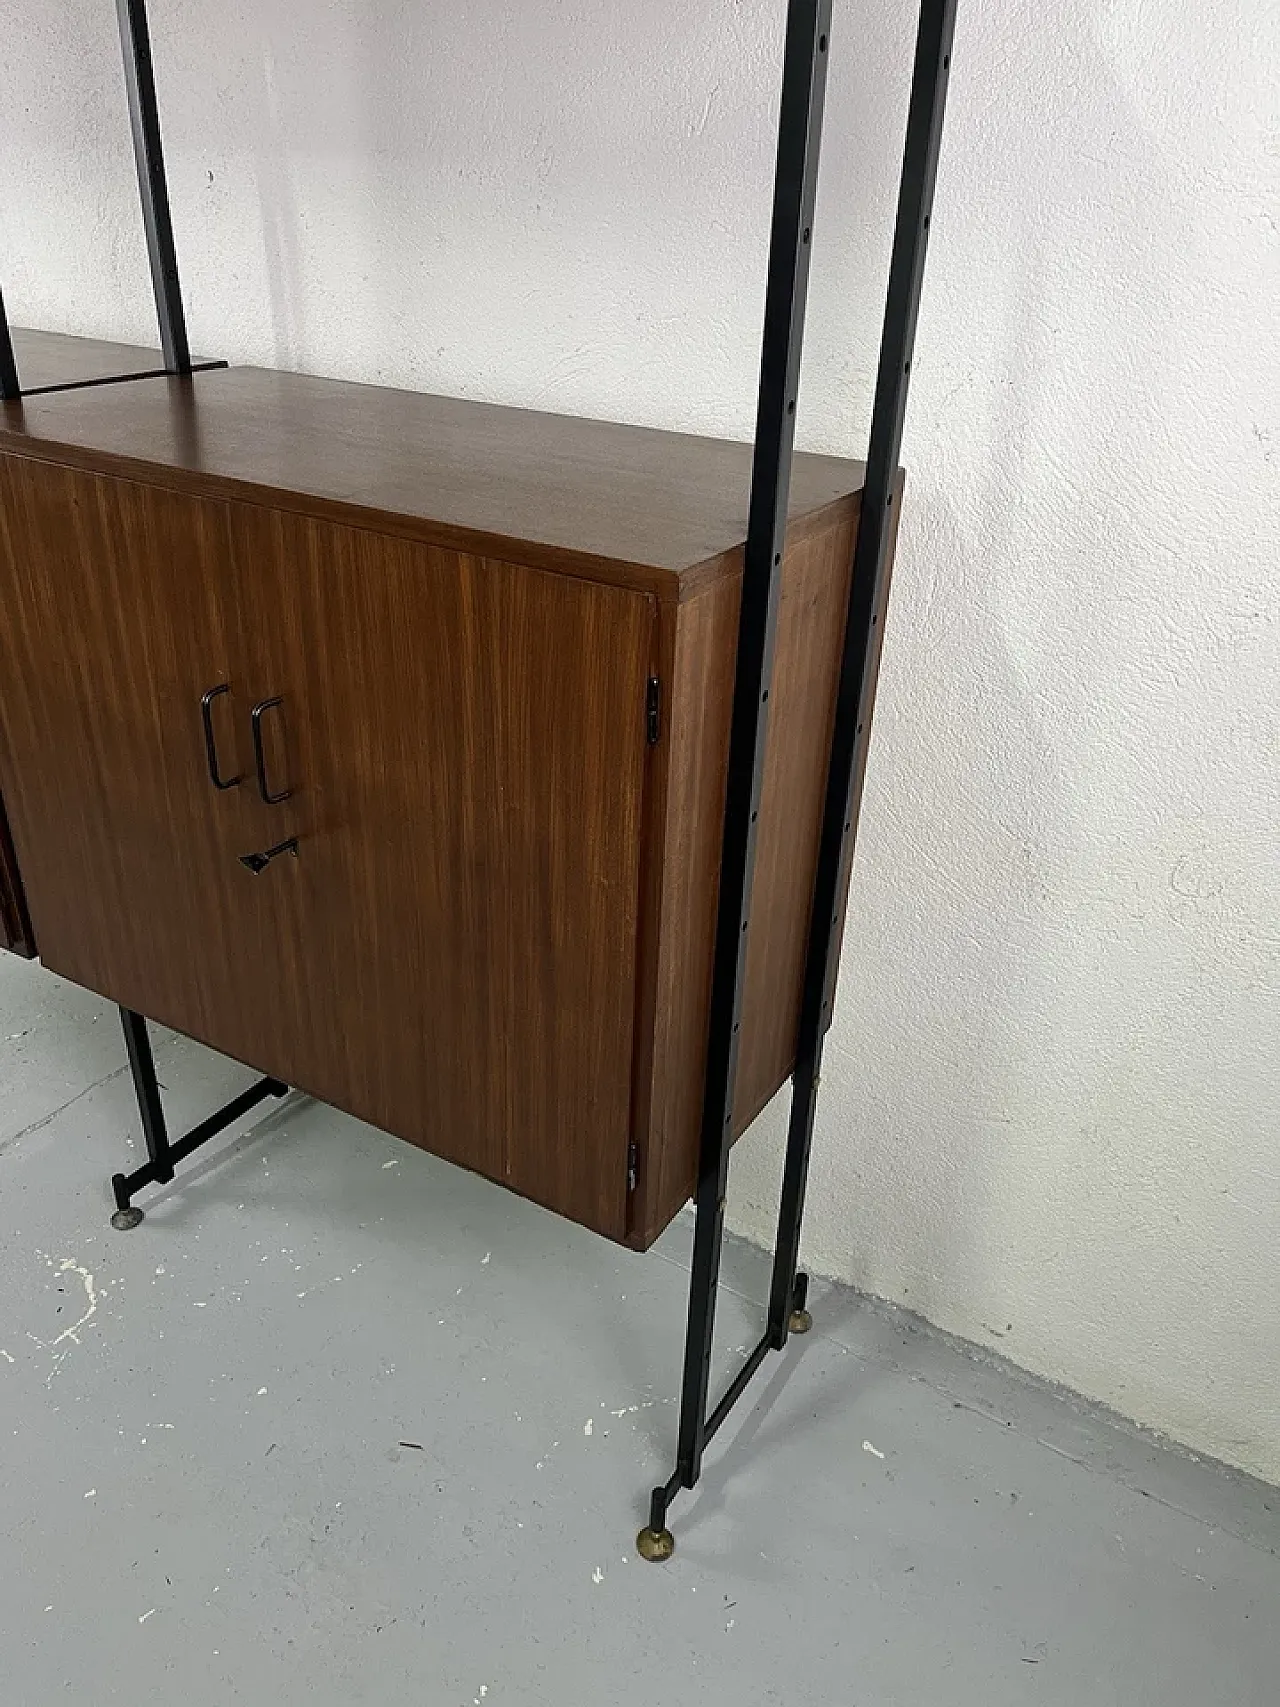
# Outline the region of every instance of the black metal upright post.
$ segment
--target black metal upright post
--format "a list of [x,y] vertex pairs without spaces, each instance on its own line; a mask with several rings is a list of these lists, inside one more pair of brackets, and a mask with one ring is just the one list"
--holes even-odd
[[822,1045],[833,999],[839,947],[840,900],[853,851],[887,594],[901,439],[943,119],[957,0],[922,0],[868,460],[857,533],[802,997],[792,1104],[767,1329],[708,1418],[706,1407],[728,1170],[740,1010],[778,598],[792,456],[792,441],[825,76],[830,0],[791,0],[789,17],[759,409],[734,698],[692,1274],[676,1471],[652,1496],[649,1523],[637,1540],[644,1558],[670,1558],[675,1543],[665,1524],[668,1505],[678,1490],[696,1485],[703,1451],[769,1352],[809,1325],[806,1277],[796,1269]]
[[2,292],[0,290],[0,401],[18,400],[22,395],[9,325]]
[[676,1470],[666,1488],[655,1490],[648,1527],[639,1544],[652,1557],[666,1557],[673,1544],[665,1525],[666,1504],[677,1489],[697,1483],[708,1430],[706,1410],[722,1239],[749,917],[793,453],[795,419],[828,54],[831,0],[789,0],[754,457],[741,601],[722,846],[691,1283]]
[[117,0],[125,79],[147,246],[165,367],[171,373],[190,374],[191,364],[169,205],[145,0]]
[[902,436],[942,130],[957,0],[922,0],[866,474],[857,535],[802,996],[786,1156],[769,1310],[769,1337],[776,1348],[786,1343],[798,1252],[822,1052],[838,967],[840,902],[854,849],[885,608]]

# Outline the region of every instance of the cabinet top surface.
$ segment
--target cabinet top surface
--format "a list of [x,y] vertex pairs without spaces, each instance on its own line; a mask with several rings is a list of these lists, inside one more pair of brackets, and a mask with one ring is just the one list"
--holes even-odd
[[[690,572],[735,552],[746,539],[752,451],[746,444],[260,369],[232,368],[199,373],[190,380],[155,378],[40,396],[0,407],[0,449],[336,517],[407,532],[460,549],[527,557],[573,573],[623,565],[640,572],[618,576],[661,592],[693,585]],[[860,492],[862,463],[799,453],[794,462],[790,510],[793,527]]]
[[79,386],[90,386],[164,372],[164,359],[159,349],[118,343],[70,334],[13,326],[11,336],[20,383],[25,394]]

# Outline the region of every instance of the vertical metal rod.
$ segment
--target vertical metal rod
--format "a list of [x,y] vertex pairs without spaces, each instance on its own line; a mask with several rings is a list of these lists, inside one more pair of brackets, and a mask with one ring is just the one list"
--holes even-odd
[[18,400],[22,395],[9,325],[2,292],[0,290],[0,401]]
[[167,1130],[146,1022],[142,1015],[122,1007],[120,1015],[149,1158],[155,1166],[158,1183],[169,1183],[175,1177]]
[[722,1238],[750,904],[792,463],[795,418],[827,64],[831,0],[789,0],[755,446],[740,612],[720,876],[691,1283],[676,1473],[684,1487],[693,1487],[701,1469]]
[[190,374],[191,364],[169,205],[145,0],[117,0],[125,79],[147,246],[165,367],[171,373]]
[[898,464],[940,146],[957,0],[923,0],[916,48],[899,199],[865,481],[858,528],[803,988],[792,1101],[769,1310],[769,1335],[775,1347],[785,1344],[795,1278],[821,1057],[837,969],[839,900],[853,854],[887,590],[888,561],[894,532]]

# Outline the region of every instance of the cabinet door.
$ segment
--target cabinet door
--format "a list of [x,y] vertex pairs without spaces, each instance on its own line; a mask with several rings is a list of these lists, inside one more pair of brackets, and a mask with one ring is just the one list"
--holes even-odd
[[247,637],[246,678],[258,700],[280,699],[262,719],[268,790],[291,797],[260,812],[264,843],[298,837],[298,859],[277,860],[261,876],[291,920],[285,1010],[306,1014],[272,1033],[272,1070],[322,1097],[617,1238],[625,1234],[647,675],[654,636],[654,601],[637,593],[243,505],[231,511]]
[[[0,465],[0,783],[40,953],[53,971],[251,1061],[264,997],[256,963],[269,950],[275,919],[238,859],[259,833],[251,819],[248,705],[232,668],[233,643],[224,615],[231,564],[225,506],[15,457]],[[200,710],[204,691],[226,681],[232,689],[213,706],[219,762],[226,778],[244,773],[243,785],[219,792],[208,774]]]

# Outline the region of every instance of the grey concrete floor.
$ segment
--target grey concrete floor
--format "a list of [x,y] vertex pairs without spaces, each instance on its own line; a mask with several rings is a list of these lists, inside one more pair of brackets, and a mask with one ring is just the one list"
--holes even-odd
[[[710,1453],[701,1489],[674,1509],[677,1557],[664,1567],[639,1562],[632,1545],[650,1484],[670,1468],[690,1229],[680,1222],[648,1257],[634,1256],[296,1095],[192,1161],[132,1234],[110,1231],[107,1178],[142,1148],[114,1009],[0,954],[0,1521],[0,1700],[8,1707],[77,1702],[323,1704],[594,1707],[659,1701],[948,1707],[1266,1704],[1280,1702],[1280,1523],[1271,1489],[1177,1453],[838,1287],[815,1287],[815,1332],[768,1365]],[[247,1076],[186,1040],[162,1037],[156,1053],[176,1122],[192,1122]],[[728,1362],[758,1334],[766,1273],[759,1252],[729,1246],[720,1338]]]

